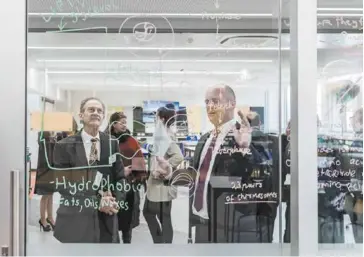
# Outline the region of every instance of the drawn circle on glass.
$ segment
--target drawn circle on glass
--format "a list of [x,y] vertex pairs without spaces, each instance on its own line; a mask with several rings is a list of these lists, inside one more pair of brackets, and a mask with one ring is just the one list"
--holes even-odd
[[156,35],[157,31],[157,30],[156,26],[152,23],[148,22],[139,22],[141,23],[137,23],[133,28],[133,34],[136,40],[140,42],[148,42],[154,39]]
[[[163,16],[153,17],[154,22],[153,23],[147,20],[141,21],[148,18],[148,14],[144,14],[142,15],[136,15],[126,18],[120,25],[118,33],[122,34],[126,47],[128,47],[130,53],[137,57],[141,57],[144,55],[150,58],[152,52],[155,57],[160,58],[165,56],[168,52],[168,48],[173,47],[175,40],[175,36],[174,29],[171,23],[167,18]],[[167,33],[157,33],[158,29],[156,25],[156,21],[163,26]],[[131,28],[133,33],[123,33],[123,29],[128,29]],[[137,43],[141,46],[135,47],[135,43]],[[152,50],[143,50],[143,48],[150,49]]]

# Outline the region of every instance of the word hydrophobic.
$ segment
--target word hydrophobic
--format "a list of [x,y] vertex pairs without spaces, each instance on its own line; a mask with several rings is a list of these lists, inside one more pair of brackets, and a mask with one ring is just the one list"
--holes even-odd
[[140,192],[142,188],[142,184],[140,183],[137,184],[129,183],[125,180],[124,179],[122,183],[118,182],[114,184],[110,182],[109,177],[107,179],[103,178],[102,179],[100,185],[96,185],[91,181],[86,181],[84,177],[83,176],[81,182],[78,183],[70,181],[66,181],[66,179],[64,175],[60,181],[57,177],[55,183],[55,185],[56,191],[61,189],[66,190],[68,189],[70,194],[75,196],[78,192],[82,192],[92,190],[97,191],[100,187],[104,189],[106,189],[110,191],[129,192],[132,190],[134,192]]

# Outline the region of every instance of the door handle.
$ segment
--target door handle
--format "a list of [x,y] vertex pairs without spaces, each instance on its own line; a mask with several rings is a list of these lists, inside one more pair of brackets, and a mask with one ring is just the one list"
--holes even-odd
[[11,219],[10,226],[10,243],[9,252],[10,256],[19,256],[20,252],[20,170],[11,170],[10,183],[10,195],[11,197],[10,202],[11,206],[10,211],[10,221]]

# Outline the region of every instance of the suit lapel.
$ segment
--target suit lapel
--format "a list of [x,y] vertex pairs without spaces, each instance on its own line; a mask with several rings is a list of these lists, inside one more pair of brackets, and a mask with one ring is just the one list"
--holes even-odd
[[[230,148],[232,148],[235,143],[235,140],[232,133],[232,129],[231,131],[230,129],[223,139],[221,144],[219,147],[219,149]],[[220,163],[220,162],[224,162],[227,159],[231,159],[232,157],[228,155],[225,155],[217,154],[215,158],[214,165],[213,164],[211,175],[217,174],[217,168]]]
[[195,149],[194,158],[194,168],[197,170],[199,168],[199,164],[202,151],[208,138],[210,135],[210,133],[206,133],[206,134],[202,136]]
[[75,155],[74,155],[76,158],[76,167],[80,167],[89,166],[88,163],[84,146],[81,135],[81,133],[80,132],[75,135]]
[[109,164],[110,150],[110,139],[111,139],[108,135],[101,132],[100,133],[100,164],[103,165]]

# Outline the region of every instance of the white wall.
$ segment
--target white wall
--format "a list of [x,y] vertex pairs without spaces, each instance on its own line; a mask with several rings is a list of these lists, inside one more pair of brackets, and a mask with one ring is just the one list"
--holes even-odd
[[41,98],[40,94],[32,93],[27,95],[27,108],[28,112],[27,135],[27,145],[30,149],[31,155],[31,168],[34,169],[37,167],[38,153],[38,131],[31,131],[30,128],[30,113],[36,111],[41,111],[42,107],[41,102]]

